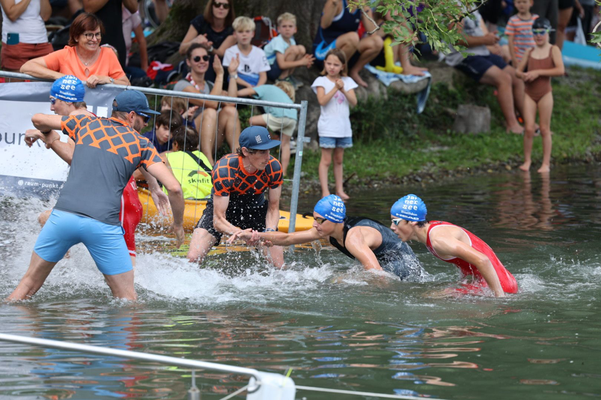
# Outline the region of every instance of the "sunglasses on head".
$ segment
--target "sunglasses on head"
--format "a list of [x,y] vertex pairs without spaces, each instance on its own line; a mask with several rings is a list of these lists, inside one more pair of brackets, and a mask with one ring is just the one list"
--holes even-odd
[[396,218],[391,220],[393,224],[397,226],[403,221],[405,220],[401,218]]
[[213,5],[213,7],[218,8],[229,9],[230,7],[229,3],[222,3],[214,2]]
[[549,32],[548,31],[547,29],[535,29],[531,31],[534,33],[532,34],[539,36],[543,35]]
[[200,63],[201,59],[206,62],[207,61],[209,61],[210,57],[208,55],[204,55],[202,56],[195,56],[193,59],[193,61],[198,63],[199,61]]

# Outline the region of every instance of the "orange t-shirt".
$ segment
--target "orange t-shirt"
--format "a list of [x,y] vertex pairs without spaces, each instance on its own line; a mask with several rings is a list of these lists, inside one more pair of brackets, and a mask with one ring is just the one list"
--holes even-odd
[[[51,53],[44,57],[44,61],[49,69],[69,75],[73,75],[85,82],[92,75],[103,76],[107,76],[116,79],[126,76],[113,50],[109,48],[101,47],[100,49],[101,53],[95,62],[91,66],[86,66],[82,63],[77,55],[75,46],[65,46],[65,48]],[[85,73],[87,68],[88,74]]]

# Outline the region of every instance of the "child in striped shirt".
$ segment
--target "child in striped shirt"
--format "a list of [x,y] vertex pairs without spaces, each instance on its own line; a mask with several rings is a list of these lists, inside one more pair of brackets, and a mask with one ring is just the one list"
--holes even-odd
[[530,13],[530,9],[533,4],[533,0],[515,0],[514,5],[518,12],[518,13],[510,18],[507,24],[505,32],[508,38],[510,52],[513,66],[517,67],[522,57],[528,49],[533,47],[537,44],[534,41],[532,30],[532,25],[535,19],[538,18],[538,15]]

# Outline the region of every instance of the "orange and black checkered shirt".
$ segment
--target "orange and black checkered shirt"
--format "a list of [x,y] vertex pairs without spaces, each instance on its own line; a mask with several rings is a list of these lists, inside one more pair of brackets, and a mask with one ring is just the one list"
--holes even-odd
[[213,193],[218,196],[222,196],[260,195],[268,188],[276,188],[282,185],[283,179],[283,175],[280,162],[275,158],[271,156],[269,162],[264,170],[259,170],[254,173],[248,173],[243,166],[242,157],[235,154],[228,154],[220,159],[215,165],[212,172],[213,184]]
[[113,118],[101,118],[87,115],[63,116],[61,129],[76,143],[68,178],[63,187],[55,208],[64,211],[86,216],[111,225],[120,225],[119,214],[121,206],[121,196],[124,188],[135,170],[140,166],[146,167],[162,161],[154,147],[148,140],[140,135],[127,122]]

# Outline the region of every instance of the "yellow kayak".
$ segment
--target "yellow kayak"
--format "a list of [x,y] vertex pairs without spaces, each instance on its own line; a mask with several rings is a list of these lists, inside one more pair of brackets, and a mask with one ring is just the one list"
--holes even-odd
[[[159,227],[168,227],[172,222],[171,216],[161,216],[156,208],[149,191],[139,187],[138,194],[143,207],[143,214],[141,222],[150,224]],[[184,223],[184,230],[191,232],[202,215],[206,206],[207,200],[185,200]],[[296,224],[295,231],[309,230],[313,225],[314,220],[312,216],[305,217],[300,214],[296,214]],[[280,220],[278,226],[279,231],[284,232],[288,232],[290,217],[289,211],[280,211]]]

